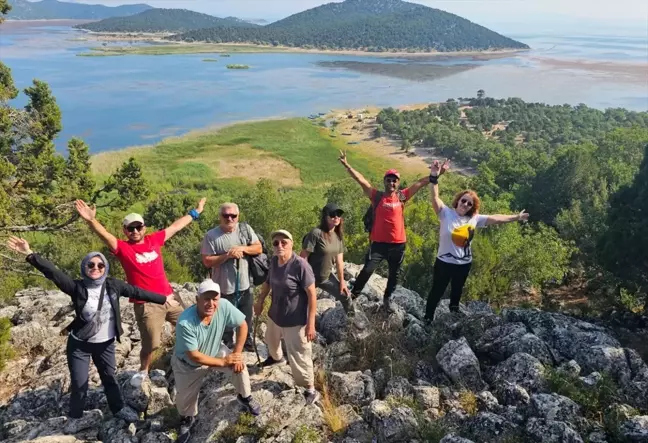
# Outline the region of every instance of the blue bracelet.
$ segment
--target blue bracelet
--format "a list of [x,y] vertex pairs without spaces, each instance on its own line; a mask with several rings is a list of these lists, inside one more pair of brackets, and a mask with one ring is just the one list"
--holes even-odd
[[196,209],[192,209],[187,213],[193,218],[191,219],[196,220],[198,219],[200,215],[197,211]]

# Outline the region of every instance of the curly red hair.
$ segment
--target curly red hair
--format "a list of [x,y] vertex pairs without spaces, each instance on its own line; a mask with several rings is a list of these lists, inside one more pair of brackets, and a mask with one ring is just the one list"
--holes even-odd
[[472,198],[473,202],[473,206],[466,214],[467,216],[471,216],[475,215],[479,213],[481,202],[478,196],[475,191],[471,190],[465,190],[456,194],[454,198],[452,203],[452,207],[456,209],[459,203],[459,201],[464,195],[468,195]]

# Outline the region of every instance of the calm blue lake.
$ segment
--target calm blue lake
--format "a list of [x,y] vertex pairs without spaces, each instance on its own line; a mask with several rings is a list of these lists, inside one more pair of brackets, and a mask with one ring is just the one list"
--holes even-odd
[[[648,76],[644,82],[609,74],[552,66],[539,60],[544,57],[563,60],[583,59],[596,62],[647,63],[648,42],[640,37],[511,35],[535,48],[530,53],[485,61],[463,58],[425,60],[310,54],[236,54],[213,63],[202,62],[211,54],[159,56],[79,57],[75,55],[99,43],[71,40],[84,35],[70,28],[56,26],[0,27],[0,59],[11,68],[18,87],[25,88],[35,78],[48,81],[62,110],[64,127],[58,145],[61,150],[71,136],[81,136],[94,152],[152,143],[169,136],[183,134],[193,129],[243,120],[283,116],[303,116],[336,108],[358,108],[368,105],[389,106],[445,100],[449,98],[474,96],[478,89],[484,89],[492,97],[516,97],[555,104],[586,104],[597,108],[620,107],[636,110],[648,110]],[[226,70],[226,63],[248,64],[252,69],[244,71]],[[22,97],[16,104],[25,103]]]

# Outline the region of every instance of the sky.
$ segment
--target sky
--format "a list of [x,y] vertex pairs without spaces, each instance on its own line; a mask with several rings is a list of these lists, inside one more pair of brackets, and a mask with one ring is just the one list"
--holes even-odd
[[[632,28],[648,37],[648,1],[644,0],[409,0],[453,13],[500,32],[554,31],[558,32],[575,28],[594,31]],[[265,19],[273,21],[287,16],[332,1],[307,0],[67,0],[83,3],[100,3],[112,6],[129,3],[146,3],[154,7],[173,8],[184,8],[219,16],[235,16],[248,19]]]

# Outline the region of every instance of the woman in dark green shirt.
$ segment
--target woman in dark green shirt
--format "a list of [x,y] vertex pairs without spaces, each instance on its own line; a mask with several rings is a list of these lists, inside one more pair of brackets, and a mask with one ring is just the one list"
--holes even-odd
[[322,209],[320,222],[319,226],[313,229],[304,237],[300,256],[307,259],[313,270],[316,281],[316,287],[320,288],[339,300],[347,313],[352,313],[350,292],[344,279],[343,260],[344,247],[343,236],[343,210],[333,203],[329,203]]

